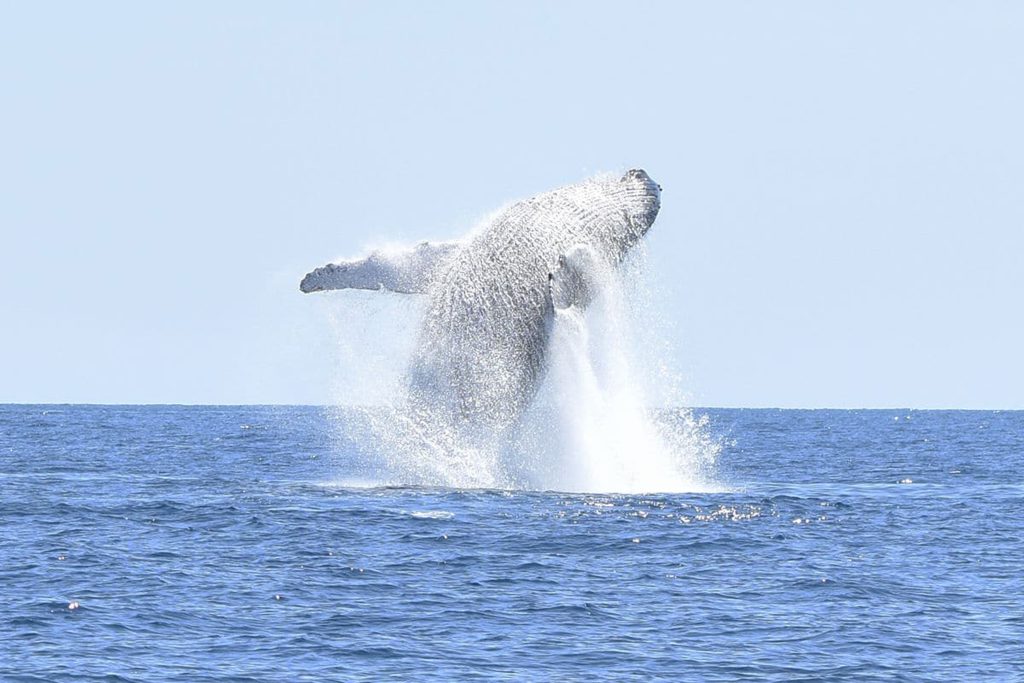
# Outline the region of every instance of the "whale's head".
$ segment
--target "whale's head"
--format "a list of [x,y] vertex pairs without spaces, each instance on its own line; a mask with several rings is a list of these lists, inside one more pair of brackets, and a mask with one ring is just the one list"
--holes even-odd
[[618,193],[623,204],[623,208],[630,222],[640,235],[645,234],[657,217],[660,207],[661,186],[657,183],[642,169],[631,169],[625,173],[618,182]]

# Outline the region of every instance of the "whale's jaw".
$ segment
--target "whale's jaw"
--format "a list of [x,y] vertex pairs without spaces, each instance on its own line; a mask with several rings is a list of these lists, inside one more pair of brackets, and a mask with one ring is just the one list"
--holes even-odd
[[631,169],[624,174],[618,183],[622,186],[621,194],[627,219],[639,238],[645,235],[655,221],[660,210],[662,187],[642,169]]

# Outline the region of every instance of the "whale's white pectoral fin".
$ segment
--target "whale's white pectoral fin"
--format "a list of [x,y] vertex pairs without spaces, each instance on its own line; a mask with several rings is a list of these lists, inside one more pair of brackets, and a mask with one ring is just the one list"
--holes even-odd
[[366,258],[329,264],[314,270],[306,275],[300,283],[300,291],[307,293],[319,291],[352,288],[356,289],[383,290],[404,293],[422,293],[426,291],[439,267],[461,247],[461,242],[420,242],[411,249],[397,250],[379,250],[370,253]]
[[560,256],[556,268],[548,275],[548,285],[550,304],[556,309],[563,310],[574,306],[584,308],[591,302],[597,291],[600,268],[596,255],[587,247],[577,246]]

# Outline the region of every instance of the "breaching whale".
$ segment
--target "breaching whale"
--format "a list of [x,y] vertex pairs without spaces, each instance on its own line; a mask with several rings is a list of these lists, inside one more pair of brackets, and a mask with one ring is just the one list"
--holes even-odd
[[506,207],[464,240],[452,242],[422,242],[407,251],[371,253],[363,259],[329,264],[309,272],[300,283],[302,293],[353,288],[424,294],[429,297],[414,356],[407,377],[410,398],[418,409],[441,414],[457,422],[500,428],[513,424],[533,398],[544,371],[555,309],[587,305],[600,285],[599,271],[619,264],[630,249],[646,234],[659,212],[661,188],[644,170],[632,169],[620,177],[598,177],[538,195]]

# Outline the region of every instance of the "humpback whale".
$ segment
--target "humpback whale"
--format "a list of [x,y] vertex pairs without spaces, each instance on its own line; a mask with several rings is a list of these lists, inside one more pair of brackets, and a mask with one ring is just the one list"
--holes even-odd
[[415,353],[407,377],[409,397],[416,410],[442,415],[448,420],[499,429],[512,425],[532,401],[544,372],[555,309],[586,306],[601,287],[600,273],[619,264],[634,245],[647,233],[659,212],[661,188],[643,169],[632,169],[622,176],[596,177],[509,205],[464,239],[452,242],[422,242],[405,251],[375,251],[361,259],[328,264],[307,274],[300,283],[302,293],[354,288],[425,294],[428,300]]

